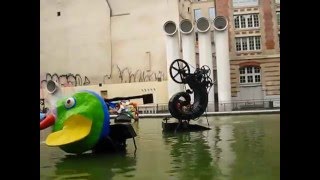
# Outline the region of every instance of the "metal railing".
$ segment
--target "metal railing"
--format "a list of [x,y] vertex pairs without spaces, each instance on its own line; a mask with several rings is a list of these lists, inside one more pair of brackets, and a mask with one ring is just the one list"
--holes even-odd
[[[215,111],[217,112],[230,111],[236,111],[257,110],[278,109],[280,109],[280,99],[269,99],[267,100],[245,100],[229,102],[221,103],[215,103]],[[151,104],[149,105],[139,105],[138,108],[139,114],[152,114],[165,113],[169,113],[168,106],[168,104]],[[208,106],[212,105],[214,103],[208,103]]]
[[[280,99],[269,99],[267,100],[245,100],[229,102],[221,103],[215,103],[215,112],[232,111],[239,111],[244,110],[242,111],[251,110],[257,110],[276,109],[280,109]],[[164,103],[160,104],[149,104],[139,105],[138,108],[139,114],[152,114],[165,113],[169,113],[168,107],[168,103]],[[48,108],[44,106],[44,102],[43,99],[40,99],[40,112],[45,113],[48,111]],[[208,103],[208,106],[213,105],[213,103]],[[211,111],[206,111],[209,112]]]
[[226,111],[230,110],[232,111],[251,110],[256,110],[275,109],[280,109],[280,99],[270,99],[266,100],[247,100],[235,101],[227,103],[219,103],[218,108],[219,106],[219,111]]

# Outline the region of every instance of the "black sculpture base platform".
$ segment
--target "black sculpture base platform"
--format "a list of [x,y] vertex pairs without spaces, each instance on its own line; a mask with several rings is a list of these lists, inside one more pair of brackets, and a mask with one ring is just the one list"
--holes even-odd
[[126,140],[130,138],[132,138],[134,142],[135,146],[136,146],[134,137],[138,136],[137,135],[134,129],[130,123],[119,123],[115,124],[111,124],[110,127],[110,135],[100,140],[92,150],[93,153],[105,153],[126,151]]
[[163,131],[168,132],[175,132],[180,131],[191,132],[200,131],[209,130],[212,128],[202,126],[200,125],[194,124],[190,124],[186,121],[181,121],[183,122],[162,122],[162,125]]
[[119,123],[126,122],[130,123],[132,119],[131,120],[131,116],[130,118],[129,115],[125,113],[122,113],[118,115],[114,120],[115,123]]

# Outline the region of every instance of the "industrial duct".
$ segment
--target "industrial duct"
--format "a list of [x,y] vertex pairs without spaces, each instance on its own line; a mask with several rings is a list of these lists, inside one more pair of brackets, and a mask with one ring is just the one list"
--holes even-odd
[[59,90],[60,89],[58,84],[56,84],[58,83],[52,80],[50,80],[47,82],[47,86],[46,86],[48,93],[53,94],[57,93]]
[[191,21],[187,19],[185,19],[180,22],[180,26],[179,31],[181,32],[182,44],[183,60],[184,60],[193,67],[195,68],[196,66],[195,52],[195,48],[194,41],[195,43],[194,32],[194,27]]
[[178,92],[182,91],[182,85],[175,82],[170,78],[169,71],[170,66],[173,61],[177,59],[180,59],[179,42],[178,32],[177,34],[178,29],[175,22],[171,21],[167,21],[163,26],[164,31],[166,35],[166,45],[167,61],[167,65],[168,89],[168,101],[172,96],[172,95]]
[[229,46],[228,32],[227,28],[228,24],[228,22],[226,18],[222,16],[218,16],[214,19],[213,24],[213,26],[215,30],[214,33],[214,38],[216,50],[217,75],[218,90],[219,110],[220,111],[230,111],[232,110],[231,103],[231,90],[230,69]]
[[176,33],[178,29],[177,28],[175,22],[171,21],[167,21],[164,25],[163,28],[164,26],[164,30],[166,34],[166,35],[170,36],[174,36]]
[[[189,19],[185,19],[181,21],[179,25],[179,31],[181,32],[182,44],[182,48],[183,60],[187,62],[191,67],[196,68],[195,48],[195,43],[194,45],[195,40],[194,33],[194,27],[192,23]],[[191,98],[191,102],[195,101],[194,100],[194,96],[192,94]],[[187,85],[186,85],[189,90],[191,88]]]
[[[199,50],[199,66],[201,67],[205,65],[209,67],[212,71],[210,74],[210,77],[213,81],[213,63],[212,54],[211,35],[211,30],[210,32],[211,25],[210,21],[206,18],[204,17],[200,17],[196,22],[196,27],[198,32],[198,36],[199,46],[198,44]],[[214,86],[212,86],[212,88],[208,93],[208,110],[210,111],[214,111]]]
[[228,26],[228,22],[224,16],[218,16],[214,19],[213,24],[213,26],[215,30],[219,31],[223,31],[226,30],[227,26]]
[[189,19],[185,19],[181,21],[179,25],[180,28],[179,29],[182,34],[187,34],[185,35],[190,34],[191,34],[194,29],[194,27],[192,23]]

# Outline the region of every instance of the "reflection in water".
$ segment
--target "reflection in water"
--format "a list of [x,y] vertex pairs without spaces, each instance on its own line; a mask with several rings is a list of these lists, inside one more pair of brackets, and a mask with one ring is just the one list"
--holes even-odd
[[134,121],[132,124],[133,127],[137,135],[138,133],[139,135],[139,121]]
[[215,125],[212,129],[211,131],[206,131],[202,133],[207,137],[208,146],[209,144],[211,154],[213,158],[213,163],[215,163],[217,167],[219,167],[221,174],[221,178],[227,178],[229,179],[234,161],[235,161],[236,155],[234,151],[231,146],[234,142],[233,131],[234,127],[231,125]]
[[[137,133],[136,142],[138,147],[136,157],[134,145],[130,138],[127,142],[127,152],[124,154],[109,154],[94,156],[88,154],[77,157],[68,155],[58,148],[49,147],[40,142],[40,179],[107,179],[120,180],[132,177],[131,179],[174,180],[203,180],[276,180],[280,179],[280,118],[278,114],[271,114],[269,115],[238,116],[208,117],[209,122],[212,129],[207,131],[179,133],[166,133],[162,132],[161,119],[152,118],[150,119],[140,119],[139,122],[134,122],[133,126]],[[44,140],[46,136],[46,132],[42,132],[40,141]],[[207,123],[204,118],[203,122],[205,127]],[[199,119],[198,123],[202,123]]]
[[[237,143],[233,144],[233,148],[234,148],[237,155],[237,158],[234,164],[233,171],[233,179],[280,179],[280,166],[279,168],[280,162],[280,148],[278,147],[279,137],[279,132],[272,134],[278,130],[277,126],[272,126],[273,129],[269,129],[267,125],[266,126],[262,120],[260,122],[245,124],[238,124],[235,129],[234,132]],[[270,146],[266,143],[270,143]],[[275,138],[272,137],[275,136]]]
[[129,157],[125,154],[120,154],[115,154],[102,155],[88,154],[84,154],[80,156],[72,155],[68,155],[64,157],[61,161],[56,164],[56,171],[55,173],[58,178],[56,179],[75,178],[98,180],[104,180],[111,179],[117,174],[121,174],[125,177],[134,177],[134,173],[135,169],[136,161],[133,157]]
[[219,175],[220,171],[213,161],[213,160],[209,151],[210,149],[206,141],[201,132],[185,132],[181,133],[175,133],[177,134],[169,133],[163,133],[164,140],[166,145],[172,145],[170,154],[172,158],[172,163],[173,169],[169,173],[175,174],[179,172],[179,179],[213,179]]
[[272,180],[280,178],[280,154],[279,121],[277,118],[271,119],[267,116],[239,116],[238,121],[234,121],[234,117],[215,118],[211,126],[212,129],[208,131],[171,134],[164,134],[164,140],[166,145],[171,145],[171,156],[173,159],[172,164],[174,165],[173,170],[169,173],[175,173],[180,171],[178,175],[181,179],[231,179],[238,180],[259,179]]

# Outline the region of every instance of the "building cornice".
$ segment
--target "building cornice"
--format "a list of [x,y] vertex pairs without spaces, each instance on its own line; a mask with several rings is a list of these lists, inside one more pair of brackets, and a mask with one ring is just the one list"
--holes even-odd
[[254,60],[259,59],[265,59],[276,58],[280,58],[280,54],[275,54],[273,55],[269,55],[253,56],[245,56],[233,57],[229,59],[232,60],[245,60],[256,59]]

